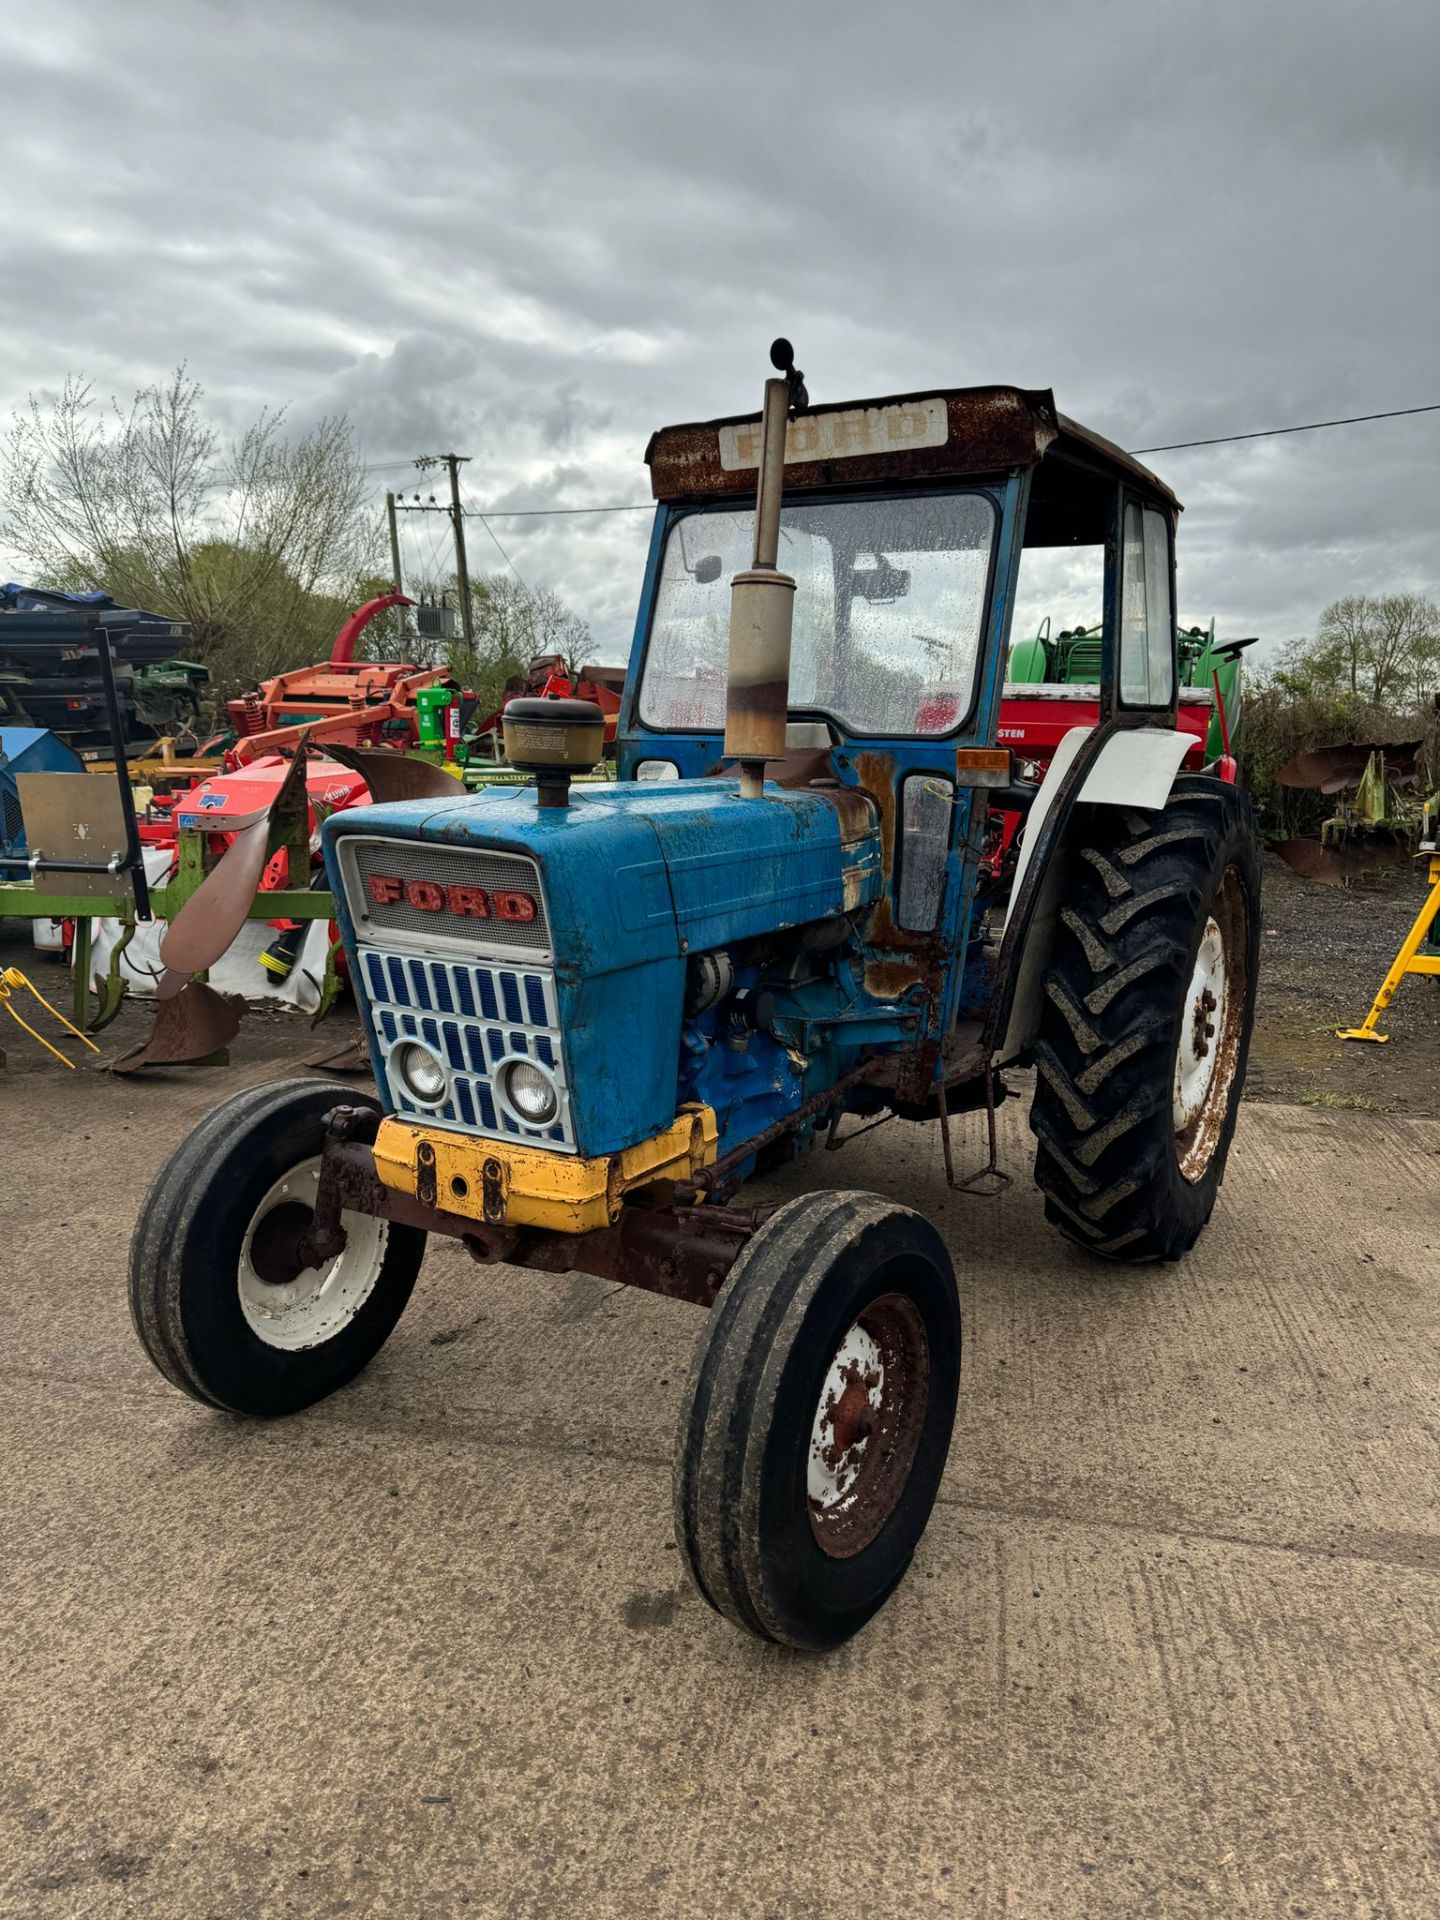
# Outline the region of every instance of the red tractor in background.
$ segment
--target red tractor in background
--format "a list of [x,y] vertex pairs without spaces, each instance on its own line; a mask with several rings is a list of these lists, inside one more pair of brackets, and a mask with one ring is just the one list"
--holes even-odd
[[[1094,728],[1100,721],[1100,627],[1067,629],[1051,641],[1048,618],[1035,639],[1018,642],[1011,649],[996,738],[1011,749],[1018,778],[1029,785],[1043,781],[1062,742],[1073,728]],[[1175,728],[1194,737],[1180,765],[1184,773],[1207,771],[1230,785],[1238,781],[1238,766],[1232,747],[1241,712],[1241,652],[1256,641],[1252,638],[1217,643],[1212,619],[1208,632],[1199,627],[1177,629],[1177,657],[1180,669]],[[992,813],[983,869],[996,879],[1014,867],[1023,817],[1018,812]],[[941,691],[922,710],[921,725],[950,725],[943,703],[950,697]]]
[[606,759],[614,757],[618,723],[626,668],[588,665],[574,669],[558,651],[533,657],[524,675],[513,675],[506,683],[501,706],[478,723],[462,712],[462,736],[482,751],[488,743],[489,757],[498,761],[503,752],[501,721],[505,702],[518,697],[580,698],[598,706],[604,716],[604,742]]

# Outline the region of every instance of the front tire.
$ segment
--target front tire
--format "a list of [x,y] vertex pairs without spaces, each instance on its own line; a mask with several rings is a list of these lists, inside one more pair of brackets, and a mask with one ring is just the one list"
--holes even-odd
[[244,1090],[214,1109],[166,1162],[145,1200],[132,1241],[129,1282],[132,1320],[143,1348],[165,1379],[203,1404],[247,1415],[284,1416],[314,1403],[352,1380],[379,1351],[403,1312],[422,1263],[425,1234],[346,1210],[341,1216],[348,1240],[342,1254],[322,1267],[299,1267],[294,1248],[309,1222],[325,1136],[324,1115],[336,1105],[380,1104],[344,1086],[306,1079]]
[[1045,982],[1031,1123],[1038,1140],[1035,1179],[1045,1195],[1046,1216],[1066,1237],[1093,1252],[1121,1261],[1180,1258],[1193,1245],[1213,1211],[1237,1118],[1251,1036],[1260,943],[1260,871],[1252,815],[1243,794],[1214,778],[1187,775],[1176,781],[1165,809],[1152,814],[1096,808],[1085,820]]
[[811,1193],[784,1206],[749,1242],[716,1302],[697,1347],[679,1422],[674,1481],[677,1544],[704,1599],[733,1623],[764,1640],[816,1651],[838,1646],[866,1624],[902,1580],[933,1507],[947,1456],[958,1392],[961,1338],[959,1304],[951,1262],[938,1233],[920,1216],[869,1193]]

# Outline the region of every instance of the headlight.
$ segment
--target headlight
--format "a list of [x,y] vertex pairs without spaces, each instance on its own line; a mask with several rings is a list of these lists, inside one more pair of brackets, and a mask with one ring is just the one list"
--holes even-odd
[[507,1063],[502,1070],[501,1089],[505,1098],[517,1117],[524,1123],[539,1127],[548,1125],[555,1120],[559,1109],[559,1090],[545,1068],[526,1060],[516,1059]]
[[448,1075],[442,1061],[426,1047],[414,1042],[404,1042],[390,1055],[390,1063],[405,1088],[418,1103],[436,1106],[444,1097],[448,1088]]

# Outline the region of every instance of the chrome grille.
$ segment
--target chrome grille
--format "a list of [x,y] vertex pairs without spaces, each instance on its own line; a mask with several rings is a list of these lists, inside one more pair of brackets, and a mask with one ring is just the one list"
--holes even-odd
[[[553,976],[547,969],[456,960],[363,945],[357,951],[357,968],[369,1018],[385,1064],[389,1096],[398,1115],[485,1137],[521,1141],[573,1152],[575,1148]],[[536,1060],[550,1070],[561,1091],[556,1122],[545,1130],[521,1125],[503,1107],[495,1092],[495,1071],[503,1060],[519,1056]],[[448,1097],[438,1106],[421,1106],[389,1066],[390,1052],[407,1038],[422,1041],[448,1065],[451,1077]]]
[[[360,940],[396,937],[400,945],[514,950],[537,959],[550,952],[550,933],[537,865],[525,856],[480,849],[457,849],[416,841],[398,841],[348,834],[340,842],[339,854],[347,899]],[[376,875],[397,877],[403,881],[428,881],[442,887],[480,888],[489,896],[498,891],[521,891],[535,900],[536,917],[529,921],[509,921],[492,913],[482,918],[419,909],[403,899],[391,904],[379,904],[370,897],[369,880]]]

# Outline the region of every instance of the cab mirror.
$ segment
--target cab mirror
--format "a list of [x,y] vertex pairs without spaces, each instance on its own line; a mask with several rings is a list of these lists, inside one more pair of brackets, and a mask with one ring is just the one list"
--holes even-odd
[[909,571],[892,566],[880,555],[874,568],[853,569],[850,576],[851,597],[873,603],[888,603],[905,597],[910,590],[911,576]]

